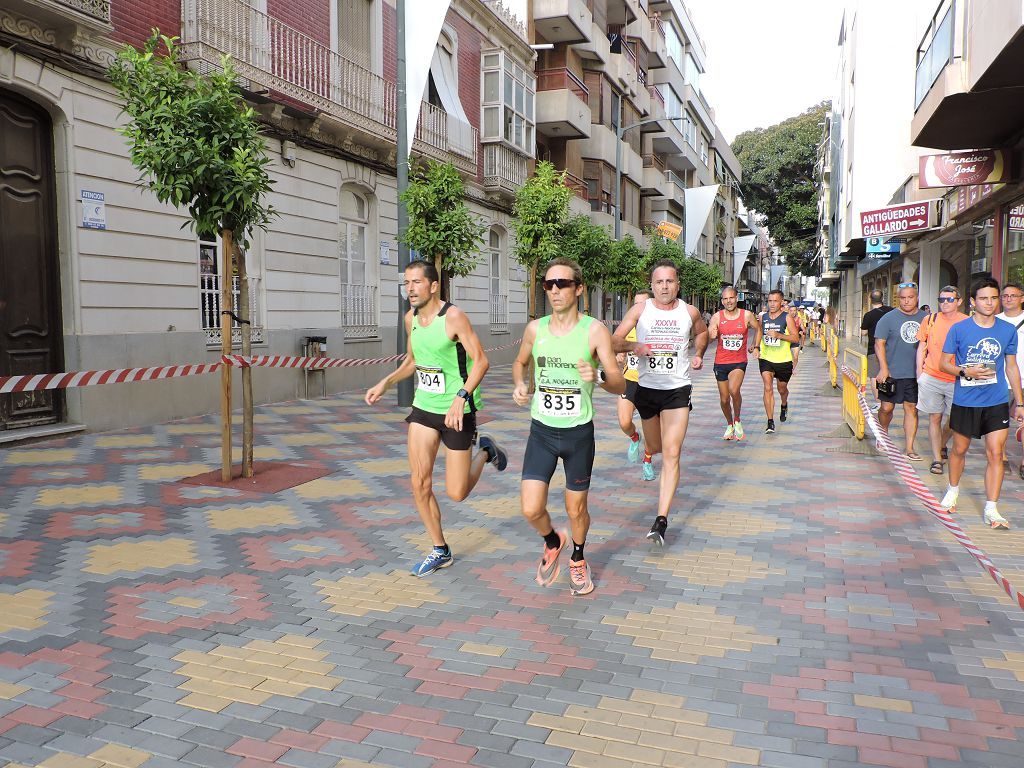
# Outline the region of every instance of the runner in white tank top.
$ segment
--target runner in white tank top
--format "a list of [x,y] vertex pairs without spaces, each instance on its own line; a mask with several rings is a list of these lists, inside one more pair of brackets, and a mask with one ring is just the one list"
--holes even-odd
[[[679,288],[678,270],[674,262],[664,259],[653,266],[651,274],[652,299],[629,310],[613,336],[616,352],[632,352],[639,357],[639,382],[634,403],[642,421],[646,449],[642,467],[644,480],[654,480],[652,455],[663,452],[663,462],[657,516],[647,538],[663,545],[670,506],[678,486],[680,454],[687,427],[691,403],[690,370],[701,370],[708,339],[707,328],[697,309],[678,298]],[[626,335],[636,328],[637,342],[626,341]],[[694,357],[690,357],[692,336]]]

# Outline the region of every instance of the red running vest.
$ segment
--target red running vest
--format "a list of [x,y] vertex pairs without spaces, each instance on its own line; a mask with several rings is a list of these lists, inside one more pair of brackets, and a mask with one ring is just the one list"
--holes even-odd
[[715,358],[715,364],[726,364],[745,363],[748,359],[748,328],[745,321],[745,311],[740,311],[739,317],[733,320],[728,320],[725,315],[723,309],[718,312],[719,326],[719,335]]

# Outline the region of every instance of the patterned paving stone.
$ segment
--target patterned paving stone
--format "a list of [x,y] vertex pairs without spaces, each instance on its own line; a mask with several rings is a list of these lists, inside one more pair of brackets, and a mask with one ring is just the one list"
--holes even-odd
[[[646,543],[658,485],[641,481],[613,417],[617,400],[599,393],[595,405],[599,453],[592,485],[587,556],[598,588],[584,599],[570,596],[565,568],[546,590],[534,581],[541,541],[520,516],[518,478],[530,420],[510,403],[508,367],[495,366],[485,382],[487,426],[510,451],[506,473],[487,468],[473,495],[462,504],[437,496],[456,564],[421,581],[407,572],[428,544],[409,496],[403,409],[364,406],[360,392],[257,408],[257,458],[316,465],[331,474],[275,494],[189,483],[219,463],[219,426],[211,417],[0,451],[0,766],[163,768],[171,766],[477,768],[633,768],[647,766],[807,768],[1013,766],[1024,762],[1024,614],[904,490],[882,458],[827,450],[838,444],[824,437],[839,421],[839,398],[821,394],[822,359],[809,351],[792,385],[791,418],[775,435],[760,435],[760,382],[750,375],[745,384],[747,441],[725,442],[711,376],[698,373],[677,501],[664,550]],[[1023,533],[992,533],[977,521],[980,481],[971,455],[960,519],[1016,585],[1024,582]],[[557,526],[565,525],[559,472],[553,481],[550,508]],[[1020,487],[1010,477],[1003,512],[1012,518]]]

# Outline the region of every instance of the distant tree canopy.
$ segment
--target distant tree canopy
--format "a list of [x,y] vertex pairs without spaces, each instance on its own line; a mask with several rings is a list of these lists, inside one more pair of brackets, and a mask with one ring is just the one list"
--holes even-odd
[[822,123],[831,107],[830,101],[824,101],[799,115],[767,128],[759,128],[739,134],[731,145],[743,168],[743,180],[740,184],[743,199],[747,207],[766,218],[768,228],[786,263],[794,273],[812,274],[817,228],[817,192],[815,182],[817,147],[822,137]]

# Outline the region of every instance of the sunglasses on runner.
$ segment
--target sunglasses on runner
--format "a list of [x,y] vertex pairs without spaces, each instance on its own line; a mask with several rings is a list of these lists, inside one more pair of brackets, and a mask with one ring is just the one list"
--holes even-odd
[[555,279],[545,279],[543,282],[544,289],[549,291],[555,288],[562,289],[572,287],[579,284],[575,279],[565,278],[557,278]]
[[915,289],[918,287],[916,282],[903,282],[898,284],[898,289],[902,289],[909,288]]
[[958,301],[957,297],[944,297],[940,296],[938,299],[938,303],[952,303]]

